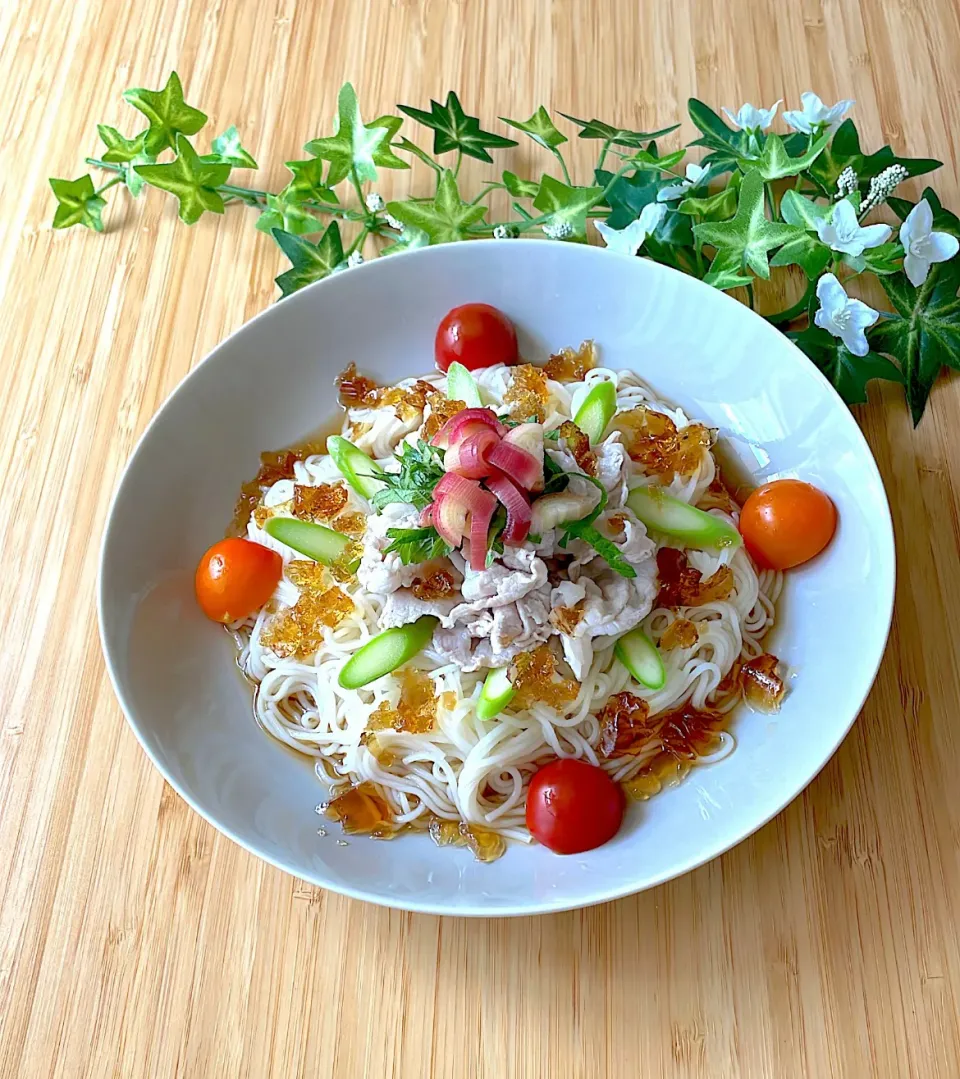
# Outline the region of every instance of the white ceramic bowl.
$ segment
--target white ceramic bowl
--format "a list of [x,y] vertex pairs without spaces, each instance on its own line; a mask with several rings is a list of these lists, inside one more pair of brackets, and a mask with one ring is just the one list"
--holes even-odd
[[[734,300],[684,275],[644,260],[573,244],[512,240],[454,244],[377,260],[319,283],[264,311],[212,352],[178,387],[148,427],[125,472],[112,508],[103,547],[99,598],[103,649],[118,696],[138,739],[167,780],[209,822],[252,852],[298,877],[352,896],[409,910],[458,915],[515,915],[568,909],[613,899],[668,880],[716,856],[753,832],[794,798],[829,759],[855,719],[874,678],[889,629],[894,583],[894,548],[886,496],[869,449],[846,407],[814,366],[776,330]],[[595,337],[607,367],[634,369],[690,414],[717,427],[757,481],[783,476],[804,477],[829,493],[839,509],[839,531],[826,554],[788,576],[771,647],[795,672],[790,695],[777,718],[742,711],[733,724],[739,748],[723,762],[696,770],[684,784],[630,810],[615,840],[582,856],[559,857],[538,846],[513,845],[494,865],[478,864],[465,849],[439,849],[425,836],[403,836],[391,843],[353,837],[343,846],[335,824],[321,837],[315,807],[324,795],[310,763],[274,742],[256,726],[229,636],[202,616],[193,599],[193,573],[200,553],[223,534],[241,483],[256,472],[260,451],[284,447],[314,430],[334,411],[333,377],[351,360],[386,383],[431,368],[435,328],[447,309],[467,301],[487,301],[504,310],[519,327],[523,356],[538,361],[558,347]]]

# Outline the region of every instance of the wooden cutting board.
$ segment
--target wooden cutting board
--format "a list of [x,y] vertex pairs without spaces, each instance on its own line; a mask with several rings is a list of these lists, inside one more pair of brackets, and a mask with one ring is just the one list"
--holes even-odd
[[[0,6],[0,476],[0,1075],[5,1076],[371,1077],[845,1077],[960,1076],[960,783],[960,565],[958,559],[960,396],[956,380],[942,380],[917,432],[895,387],[876,392],[858,414],[890,492],[900,558],[896,619],[879,680],[855,729],[807,792],[754,837],[712,864],[657,890],[593,910],[528,920],[475,922],[396,914],[325,893],[267,867],[209,828],[160,779],[126,727],[104,671],[94,616],[97,549],[111,494],[137,436],[178,380],[219,340],[272,301],[281,258],[242,206],[186,229],[159,192],[112,201],[107,234],[53,230],[48,175],[79,176],[101,120],[130,130],[133,115],[119,98],[125,86],[159,86],[174,65],[217,131],[236,122],[274,189],[305,140],[328,130],[340,82],[353,79],[369,116],[456,90],[481,117],[527,116],[540,104],[647,128],[674,122],[691,93],[717,106],[797,100],[801,90],[854,99],[863,142],[945,160],[937,189],[958,210],[960,17],[954,0],[876,0],[567,2],[360,0],[8,0]],[[426,170],[386,175],[381,191],[425,190]],[[537,167],[532,144],[506,158],[521,171]],[[464,182],[474,186],[492,170],[471,161]],[[581,176],[592,148],[570,145]]]

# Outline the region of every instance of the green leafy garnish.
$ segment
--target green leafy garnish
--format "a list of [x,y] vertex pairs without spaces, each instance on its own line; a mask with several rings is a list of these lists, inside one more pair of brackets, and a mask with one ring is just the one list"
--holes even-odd
[[608,494],[602,483],[595,478],[585,474],[575,473],[580,477],[592,483],[600,492],[600,500],[592,512],[578,521],[564,523],[559,526],[564,532],[558,543],[565,548],[571,539],[580,539],[595,549],[615,572],[626,578],[636,578],[636,571],[624,557],[616,544],[606,537],[595,527],[594,522],[604,510],[608,502]]
[[419,528],[388,528],[386,534],[392,541],[383,553],[397,553],[404,565],[419,563],[448,555],[452,549],[442,538],[433,526]]
[[371,503],[379,513],[389,503],[408,503],[422,510],[433,501],[433,490],[445,473],[443,462],[443,451],[431,446],[421,439],[414,445],[404,442],[399,453],[395,455],[401,466],[398,473],[386,472],[381,478],[386,485],[372,496]]
[[434,131],[434,155],[457,149],[466,155],[488,163],[493,161],[486,148],[498,148],[516,146],[516,141],[481,129],[478,119],[465,114],[455,93],[450,90],[444,105],[431,99],[429,112],[409,106],[399,105],[400,110],[421,124]]

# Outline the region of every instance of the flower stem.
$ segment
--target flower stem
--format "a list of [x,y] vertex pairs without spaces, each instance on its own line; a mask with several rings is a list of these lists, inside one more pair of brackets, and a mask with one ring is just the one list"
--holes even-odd
[[354,241],[344,254],[344,258],[347,259],[356,251],[361,248],[368,235],[373,231],[366,223],[358,234]]

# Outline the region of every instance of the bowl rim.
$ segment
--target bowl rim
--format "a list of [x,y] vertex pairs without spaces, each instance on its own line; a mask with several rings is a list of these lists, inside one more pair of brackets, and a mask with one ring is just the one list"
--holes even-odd
[[[581,900],[552,903],[542,900],[499,906],[492,911],[476,902],[453,908],[441,903],[395,899],[382,893],[320,880],[284,859],[265,853],[203,808],[173,777],[152,750],[140,728],[134,706],[123,689],[105,629],[107,555],[115,525],[116,509],[134,466],[154,428],[171,402],[188,391],[200,368],[228,349],[234,339],[259,320],[278,318],[275,311],[310,302],[313,295],[335,278],[333,274],[271,304],[240,325],[191,367],[155,411],[138,438],[124,466],[110,501],[98,554],[97,613],[100,644],[109,678],[125,718],[144,752],[167,784],[206,822],[249,853],[288,874],[344,896],[393,909],[438,916],[491,918],[532,916],[583,909],[638,894],[682,876],[718,858],[756,833],[795,800],[817,777],[836,752],[858,718],[875,683],[886,650],[893,619],[897,568],[892,516],[882,475],[861,427],[823,372],[791,341],[764,318],[728,294],[674,268],[643,258],[653,273],[683,278],[686,288],[705,290],[740,309],[740,317],[749,316],[758,320],[802,361],[809,375],[813,375],[844,410],[846,424],[865,455],[868,466],[882,496],[878,539],[889,559],[890,573],[876,585],[884,611],[882,640],[868,680],[850,719],[838,730],[822,761],[808,777],[776,798],[774,808],[730,839],[706,848],[686,862],[639,883],[592,891]],[[397,261],[441,259],[448,249],[475,245],[475,240],[465,240],[402,252],[366,262],[350,270],[351,275]],[[635,261],[636,257],[590,245],[553,244],[557,247],[575,247],[579,257],[599,258]],[[545,243],[541,238],[484,239],[483,248],[489,251],[494,245],[511,251]]]

